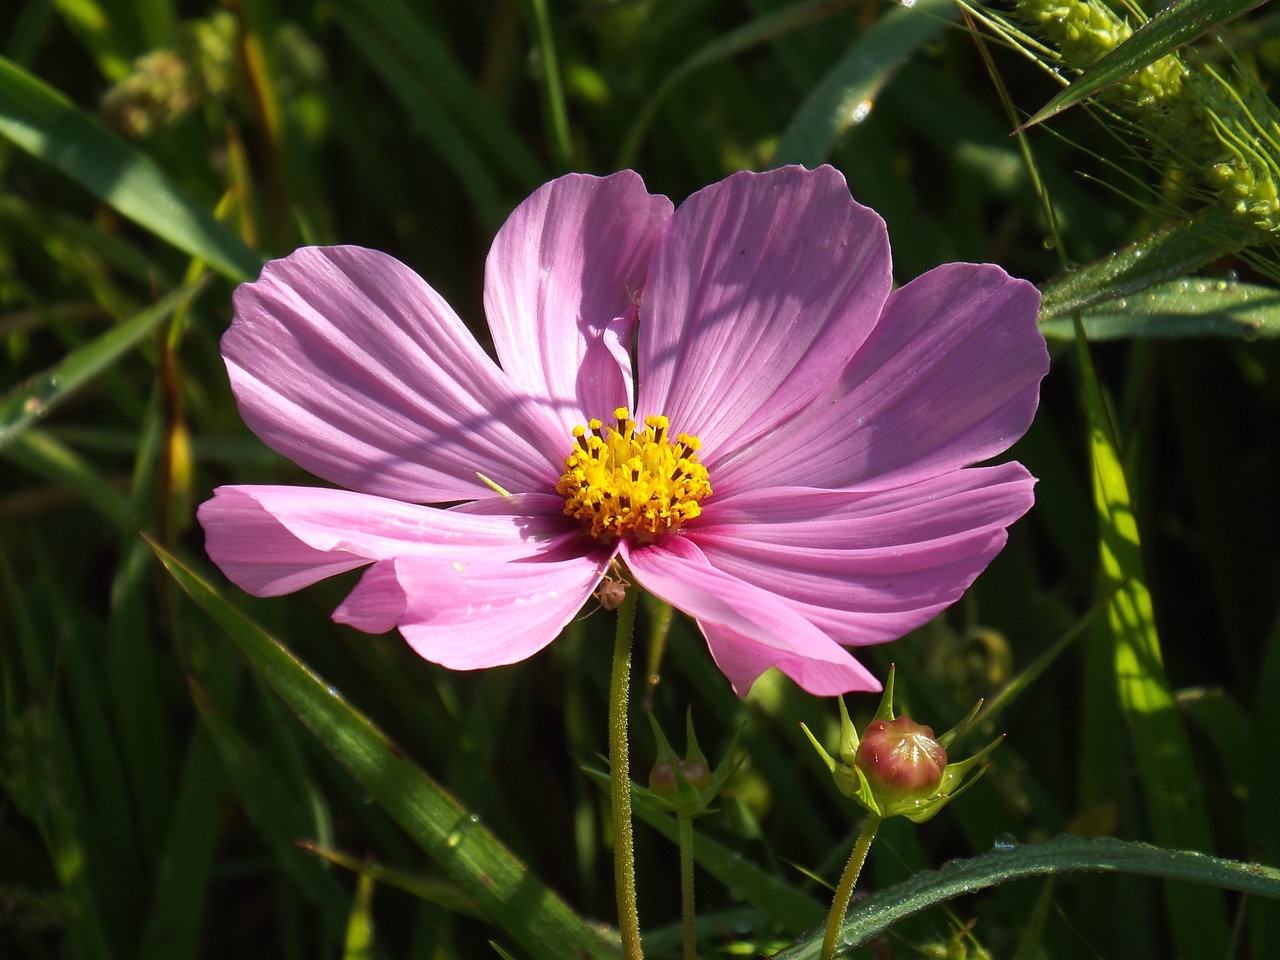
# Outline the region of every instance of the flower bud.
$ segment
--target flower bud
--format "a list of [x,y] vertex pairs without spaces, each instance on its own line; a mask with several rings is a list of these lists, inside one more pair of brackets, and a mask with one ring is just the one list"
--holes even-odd
[[947,762],[947,752],[934,737],[932,728],[915,722],[908,717],[903,716],[892,719],[871,721],[857,747],[854,763],[862,771],[875,794],[883,800],[924,799],[936,793],[942,781]]
[[679,779],[681,778],[700,793],[712,782],[712,774],[705,760],[697,758],[688,758],[683,760],[675,759],[659,760],[650,771],[648,782],[649,789],[661,797],[670,801],[675,801],[679,793]]

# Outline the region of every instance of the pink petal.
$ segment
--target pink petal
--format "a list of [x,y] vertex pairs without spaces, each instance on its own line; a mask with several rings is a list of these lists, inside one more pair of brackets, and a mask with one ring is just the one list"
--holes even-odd
[[816,696],[837,696],[852,692],[874,692],[881,689],[881,683],[843,647],[835,646],[830,650],[830,659],[816,658],[807,650],[797,655],[790,654],[776,646],[751,639],[726,628],[699,621],[713,658],[739,696],[746,696],[756,679],[770,667],[776,667],[807,692]]
[[577,526],[557,514],[562,501],[555,497],[494,498],[501,506],[489,505],[490,516],[426,507],[348,491],[288,486],[225,486],[214,490],[214,498],[202,504],[196,514],[205,531],[207,553],[231,581],[255,596],[273,596],[292,592],[325,578],[384,558],[415,555],[432,556],[447,562],[477,558],[492,560],[525,558],[563,549],[583,539]]
[[877,327],[851,360],[831,398],[813,405],[808,413],[717,465],[713,483],[717,491],[728,492],[767,486],[876,487],[910,483],[995,456],[1009,447],[1029,427],[1037,406],[1039,385],[1049,366],[1047,348],[1036,322],[1040,293],[1028,282],[1011,278],[998,266],[955,263],[933,269],[892,294]]
[[373,634],[396,627],[420,656],[453,670],[477,669],[512,663],[528,658],[554,640],[590,597],[608,563],[610,551],[597,548],[588,554],[523,562],[505,562],[474,557],[453,561],[427,556],[402,557],[375,563],[335,613],[335,620]]
[[638,363],[639,408],[643,414],[667,414],[673,431],[695,434],[702,440],[704,462],[714,471],[716,460],[789,418],[829,387],[873,327],[890,288],[890,256],[884,224],[874,212],[854,202],[840,173],[829,166],[810,171],[794,166],[762,173],[738,173],[693,195],[677,209],[655,251],[641,314]]
[[695,544],[687,538],[673,536],[652,545],[636,547],[623,543],[622,555],[631,573],[642,587],[699,621],[716,661],[740,695],[744,695],[758,676],[770,666],[777,666],[812,694],[823,695],[880,688],[877,681],[852,656],[775,594],[712,567]]
[[1034,480],[1019,463],[956,471],[905,487],[869,492],[785,488],[753,491],[707,502],[702,517],[685,527],[685,539],[695,542],[712,565],[729,575],[769,591],[841,644],[871,644],[896,639],[956,601],[1006,542],[1006,527],[1031,508]]
[[652,243],[673,208],[668,198],[648,194],[640,177],[630,170],[602,178],[573,173],[544,185],[517,207],[495,238],[486,266],[485,306],[500,362],[518,387],[533,395],[549,395],[560,414],[565,433],[592,416],[607,420],[617,406],[632,406],[629,352],[637,304],[643,291]]
[[538,398],[519,391],[483,351],[447,304],[413,271],[388,255],[356,247],[311,247],[267,264],[259,280],[235,290],[235,321],[222,339],[223,352],[243,419],[268,445],[318,476],[352,489],[416,502],[438,502],[492,495],[477,472],[512,492],[552,489],[560,474],[566,443],[559,424]]

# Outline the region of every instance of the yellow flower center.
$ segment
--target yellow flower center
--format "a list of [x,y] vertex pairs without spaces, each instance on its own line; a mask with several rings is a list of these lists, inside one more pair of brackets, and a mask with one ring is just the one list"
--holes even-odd
[[701,445],[696,437],[681,433],[672,442],[667,433],[669,425],[666,416],[647,416],[642,432],[625,407],[614,410],[616,423],[607,428],[596,418],[572,430],[577,446],[565,460],[565,471],[555,489],[566,499],[564,513],[582,522],[592,536],[606,542],[628,535],[644,542],[700,515],[699,502],[712,492],[707,471],[695,454]]

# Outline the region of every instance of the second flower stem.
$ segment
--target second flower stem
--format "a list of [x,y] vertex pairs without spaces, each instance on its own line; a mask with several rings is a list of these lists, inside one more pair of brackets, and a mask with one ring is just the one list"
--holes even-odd
[[682,902],[683,960],[697,960],[694,889],[694,873],[692,820],[686,816],[680,816],[678,820],[679,832],[679,852]]
[[609,715],[609,755],[611,802],[615,849],[615,880],[619,927],[625,960],[643,960],[637,906],[631,808],[631,784],[629,770],[628,711],[632,640],[634,629],[636,602],[639,591],[634,587],[629,589],[617,611],[617,623],[610,688]]
[[848,907],[853,891],[882,818],[870,813],[864,823],[839,882],[828,918],[821,953],[821,960],[833,960]]

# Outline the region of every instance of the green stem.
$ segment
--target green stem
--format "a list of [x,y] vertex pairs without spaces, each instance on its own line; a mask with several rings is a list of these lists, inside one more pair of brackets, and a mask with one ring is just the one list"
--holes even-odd
[[557,167],[562,171],[572,170],[572,145],[567,116],[567,109],[561,80],[556,51],[546,0],[527,0],[533,18],[538,47],[542,62],[542,91],[544,106],[547,111],[551,146]]
[[681,883],[684,960],[697,960],[696,946],[694,895],[694,871],[692,833],[692,819],[682,816],[678,818],[679,832],[679,854]]
[[632,639],[634,629],[637,589],[630,588],[617,612],[617,624],[610,689],[609,719],[611,804],[615,843],[615,881],[619,923],[624,957],[628,960],[643,960],[636,896],[627,728]]
[[820,956],[822,960],[833,960],[851,896],[882,818],[874,814],[869,814],[864,824],[839,882],[827,922]]

